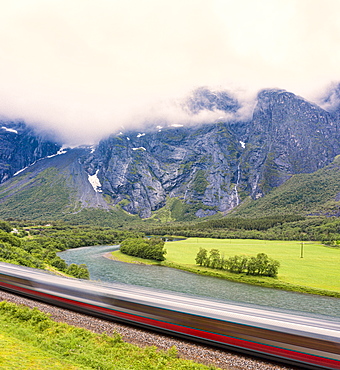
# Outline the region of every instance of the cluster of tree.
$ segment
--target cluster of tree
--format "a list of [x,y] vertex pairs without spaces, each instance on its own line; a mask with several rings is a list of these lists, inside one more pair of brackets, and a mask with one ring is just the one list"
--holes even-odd
[[120,251],[125,254],[146,259],[151,259],[159,261],[165,260],[166,251],[164,247],[164,241],[160,238],[153,237],[149,239],[145,238],[130,238],[126,239],[121,243],[120,247]]
[[51,266],[58,270],[67,274],[74,277],[84,279],[89,279],[89,272],[86,265],[82,264],[78,265],[73,263],[69,265],[61,258],[57,254],[60,250],[57,243],[49,242],[45,243],[38,239],[27,239],[21,241],[21,251],[26,252],[29,258],[29,262],[33,260],[37,262],[35,266],[30,266],[23,261],[17,260],[21,265],[38,268],[44,268],[47,264],[47,266]]
[[197,223],[194,227],[201,230],[208,229],[220,229],[243,230],[256,230],[260,231],[267,230],[277,225],[289,222],[294,222],[302,220],[306,218],[298,215],[279,215],[275,216],[260,217],[255,219],[254,218],[250,218],[232,217],[206,221]]
[[107,227],[85,226],[74,226],[61,224],[57,224],[43,227],[43,226],[24,228],[29,234],[34,236],[34,239],[43,245],[53,244],[59,251],[80,247],[87,246],[118,244],[125,239],[129,237],[136,237],[141,236],[144,234],[126,231],[115,230]]
[[[45,226],[45,227],[33,227],[25,229],[13,230],[13,228],[8,222],[0,221],[0,260],[6,262],[30,267],[43,269],[50,266],[71,276],[85,279],[89,279],[89,273],[86,265],[82,264],[78,265],[74,264],[67,265],[67,263],[57,255],[57,253],[68,248],[87,245],[98,244],[109,244],[112,242],[118,243],[128,235],[134,235],[133,233],[110,230],[99,230],[95,228],[62,227]],[[28,232],[32,238],[23,238]]]
[[215,249],[212,249],[208,252],[205,248],[201,248],[198,252],[195,260],[198,265],[217,269],[226,270],[233,273],[244,273],[248,275],[257,275],[273,277],[277,276],[280,263],[274,259],[270,258],[264,253],[260,253],[255,257],[249,257],[241,255],[240,256],[236,255],[226,259],[221,255],[219,250]]
[[[128,237],[139,235],[133,232],[125,231],[119,231],[104,227],[82,226],[78,226],[66,225],[62,223],[55,223],[55,224],[43,226],[31,226],[23,229],[33,238],[18,239],[20,242],[20,247],[31,256],[30,259],[34,258],[34,260],[39,262],[40,266],[30,266],[39,268],[47,264],[69,275],[79,278],[88,279],[89,273],[86,265],[82,264],[78,265],[74,264],[69,265],[56,254],[67,249],[86,246],[118,244],[123,240]],[[21,259],[19,263],[25,265]]]

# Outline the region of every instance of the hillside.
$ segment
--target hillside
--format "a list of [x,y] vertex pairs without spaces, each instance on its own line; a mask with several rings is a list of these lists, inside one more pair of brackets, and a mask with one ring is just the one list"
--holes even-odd
[[6,182],[1,185],[0,199],[1,205],[1,217],[6,218],[24,218],[33,220],[39,218],[52,219],[56,219],[65,214],[77,212],[83,207],[104,208],[108,208],[102,197],[97,196],[88,179],[88,175],[83,169],[79,161],[91,151],[87,148],[78,148],[63,151],[61,154],[48,158],[43,158]]
[[249,199],[232,212],[232,216],[253,217],[258,217],[262,215],[279,215],[290,214],[313,215],[340,216],[340,157],[338,156],[331,164],[311,174],[298,174],[293,176],[282,185],[274,189],[264,197],[256,200]]

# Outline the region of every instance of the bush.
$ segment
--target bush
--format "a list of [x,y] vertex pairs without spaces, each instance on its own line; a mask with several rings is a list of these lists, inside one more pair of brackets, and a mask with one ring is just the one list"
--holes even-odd
[[72,263],[72,264],[69,265],[65,272],[69,275],[70,275],[77,278],[84,279],[89,279],[89,273],[87,268],[86,265],[82,264],[78,265]]

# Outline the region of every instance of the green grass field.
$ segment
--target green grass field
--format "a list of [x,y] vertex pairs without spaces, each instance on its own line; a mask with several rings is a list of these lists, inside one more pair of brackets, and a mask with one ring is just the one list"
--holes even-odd
[[242,255],[255,256],[259,253],[265,253],[270,257],[279,261],[281,265],[279,269],[278,279],[266,278],[260,278],[266,281],[271,279],[284,283],[315,288],[325,290],[340,292],[340,249],[326,247],[319,243],[315,242],[304,242],[303,247],[303,258],[301,258],[301,242],[293,241],[275,241],[231,239],[188,238],[188,239],[166,243],[167,254],[165,262],[170,263],[199,268],[201,272],[204,268],[195,265],[195,258],[200,247],[204,248],[208,250],[215,248],[219,250],[226,257],[237,255]]
[[52,321],[48,316],[35,309],[34,310],[3,301],[0,305],[0,369],[9,370],[88,370],[92,369],[111,370],[143,370],[147,369],[154,370],[175,370],[179,369],[194,370],[218,370],[213,366],[207,366],[179,358],[175,346],[167,351],[158,351],[156,347],[151,346],[143,348],[124,342],[119,334],[115,334],[111,336],[104,334],[96,334],[83,329]]

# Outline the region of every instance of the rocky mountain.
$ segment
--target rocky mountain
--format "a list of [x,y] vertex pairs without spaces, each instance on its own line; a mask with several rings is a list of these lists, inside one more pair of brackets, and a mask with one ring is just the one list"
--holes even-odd
[[242,175],[242,183],[247,184],[246,189],[254,199],[260,197],[267,193],[274,187],[281,185],[294,174],[303,173],[311,173],[329,164],[340,151],[339,134],[339,123],[331,114],[317,106],[289,92],[277,90],[264,90],[258,96],[258,101],[253,114],[253,118],[247,133],[246,147],[241,159]]
[[28,127],[22,122],[18,122],[0,121],[0,183],[2,183],[13,176],[18,171],[32,164],[40,159],[57,153],[61,146],[56,143],[46,139],[40,135],[37,135],[34,130]]
[[[261,198],[283,184],[295,174],[312,173],[330,164],[340,152],[340,123],[338,115],[291,93],[283,90],[264,90],[259,93],[251,116],[248,120],[231,119],[233,113],[236,117],[241,104],[226,91],[216,92],[203,88],[196,91],[185,103],[185,108],[193,115],[205,110],[229,113],[228,120],[220,119],[213,123],[196,126],[172,126],[149,128],[145,131],[114,134],[100,142],[96,148],[80,148],[69,150],[65,154],[43,159],[11,179],[15,172],[34,162],[34,155],[49,156],[48,150],[57,155],[60,146],[31,137],[27,150],[32,155],[2,156],[4,170],[7,157],[10,170],[2,176],[3,181],[7,179],[0,187],[0,205],[8,205],[9,200],[33,197],[36,192],[48,183],[50,188],[62,178],[65,197],[63,205],[58,212],[65,214],[78,212],[85,208],[111,209],[117,206],[129,213],[146,218],[171,203],[170,210],[175,215],[174,208],[181,206],[182,212],[200,217],[212,215],[218,212],[228,213],[249,197],[256,199]],[[7,148],[3,143],[4,153],[17,153],[17,142],[9,140]],[[14,138],[17,134],[2,129]]]

